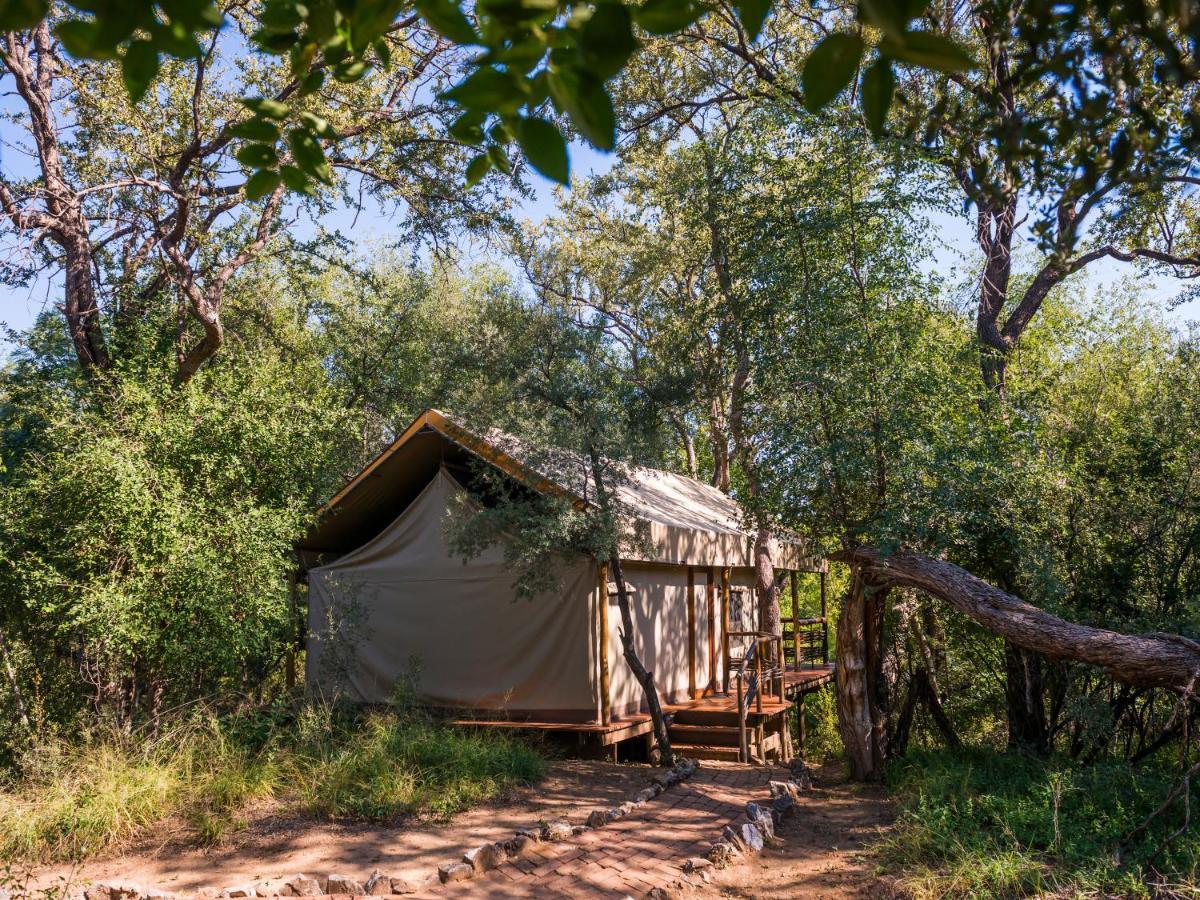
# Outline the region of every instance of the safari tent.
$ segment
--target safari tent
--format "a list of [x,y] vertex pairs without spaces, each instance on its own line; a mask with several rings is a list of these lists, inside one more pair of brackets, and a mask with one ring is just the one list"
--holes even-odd
[[[519,440],[495,431],[478,434],[443,413],[431,409],[417,418],[398,438],[321,509],[315,526],[298,546],[309,584],[306,682],[318,691],[341,677],[341,689],[360,702],[387,702],[399,679],[411,677],[421,698],[435,706],[468,710],[500,720],[607,726],[638,717],[643,707],[641,692],[621,654],[616,599],[604,568],[587,556],[564,552],[551,576],[553,588],[532,599],[519,599],[500,545],[465,561],[449,547],[448,522],[482,500],[471,488],[482,462],[531,490],[559,492],[581,505],[590,491],[582,464],[573,475],[570,454],[559,456],[557,465],[535,469]],[[636,649],[656,678],[664,703],[679,703],[728,691],[731,633],[756,629],[752,563],[753,535],[746,530],[739,505],[719,490],[691,478],[652,469],[633,468],[616,485],[621,508],[640,523],[649,540],[622,561],[634,608]],[[799,540],[780,537],[773,550],[776,570],[823,572],[821,561],[807,557]]]

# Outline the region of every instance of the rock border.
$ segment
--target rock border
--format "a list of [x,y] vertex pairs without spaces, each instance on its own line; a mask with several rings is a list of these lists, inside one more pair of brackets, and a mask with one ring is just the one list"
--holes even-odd
[[770,797],[769,803],[748,802],[743,815],[723,829],[721,838],[713,843],[703,856],[686,859],[680,867],[684,876],[697,875],[705,883],[710,879],[709,870],[724,868],[734,863],[762,852],[765,846],[779,844],[775,829],[784,819],[794,816],[801,792],[811,789],[812,781],[806,765],[799,759],[790,762],[791,776],[785,780],[772,780],[768,782]]
[[[535,825],[517,830],[512,838],[471,848],[459,859],[439,865],[436,876],[430,875],[419,881],[389,876],[376,868],[364,883],[346,875],[334,873],[319,877],[297,874],[285,880],[279,888],[267,888],[261,883],[234,886],[221,889],[202,889],[189,896],[205,900],[220,898],[292,897],[321,897],[335,894],[357,896],[385,896],[411,894],[437,883],[464,881],[485,873],[521,856],[537,844],[545,842],[560,842],[620,820],[673,786],[689,779],[700,768],[697,760],[681,759],[672,767],[654,775],[649,786],[638,792],[633,799],[610,808],[592,810],[584,825],[572,825],[565,819],[539,822]],[[93,884],[74,897],[82,896],[83,900],[181,900],[185,895],[144,888],[129,881]]]

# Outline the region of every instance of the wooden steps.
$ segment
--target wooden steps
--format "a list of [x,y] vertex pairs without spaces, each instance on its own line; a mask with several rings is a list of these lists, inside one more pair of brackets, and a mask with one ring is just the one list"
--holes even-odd
[[739,761],[739,751],[737,746],[715,746],[700,744],[678,743],[672,741],[672,749],[675,753],[687,758],[703,760]]
[[675,723],[669,727],[669,736],[673,744],[702,745],[737,748],[739,743],[739,730],[736,725],[692,725]]

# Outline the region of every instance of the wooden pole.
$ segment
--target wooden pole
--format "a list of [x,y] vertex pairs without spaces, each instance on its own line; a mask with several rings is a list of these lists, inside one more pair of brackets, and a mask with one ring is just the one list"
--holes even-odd
[[715,611],[716,591],[715,568],[710,565],[707,570],[707,609],[709,664],[709,678],[706,692],[715,693],[717,686],[716,618]]
[[723,692],[728,695],[729,689],[729,661],[730,657],[729,638],[730,624],[729,620],[730,608],[730,568],[725,566],[722,570],[722,596],[721,603],[723,678]]
[[609,661],[609,616],[608,565],[599,564],[599,596],[598,617],[599,639],[601,724],[608,726],[611,722],[610,670]]
[[697,681],[697,632],[695,586],[695,566],[688,566],[687,607],[688,642],[689,684],[689,697],[695,700],[698,696]]
[[793,670],[800,670],[800,640],[799,627],[796,623],[798,618],[800,618],[799,605],[798,573],[794,570],[789,572],[792,612],[793,656]]
[[820,580],[820,593],[822,628],[822,662],[828,664],[829,651],[827,611],[827,575],[825,571],[821,571],[819,576]]

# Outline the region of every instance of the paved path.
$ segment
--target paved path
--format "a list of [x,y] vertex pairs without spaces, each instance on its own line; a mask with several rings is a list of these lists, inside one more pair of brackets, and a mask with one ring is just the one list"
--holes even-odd
[[702,855],[721,834],[723,827],[743,814],[747,801],[769,801],[769,779],[788,777],[776,769],[705,761],[691,779],[666,791],[626,818],[560,843],[539,843],[522,857],[474,879],[438,887],[423,895],[431,898],[462,897],[537,898],[570,897],[640,897],[656,886],[665,888],[681,877],[681,865],[688,857]]

